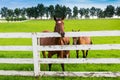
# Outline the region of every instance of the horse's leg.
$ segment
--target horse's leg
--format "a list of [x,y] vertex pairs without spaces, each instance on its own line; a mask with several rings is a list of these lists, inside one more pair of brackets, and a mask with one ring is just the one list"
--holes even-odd
[[[65,54],[63,52],[65,51],[60,51],[59,54],[60,54],[60,58],[63,58],[63,54]],[[61,64],[62,70],[63,71],[65,71],[64,67],[64,63]]]
[[88,51],[88,50],[86,50],[86,57],[87,59]]
[[[88,54],[88,50],[86,50],[86,58]],[[92,45],[93,44],[91,40],[90,44]]]
[[46,57],[45,51],[42,51],[43,57],[43,58],[47,58]]
[[79,50],[76,50],[76,58],[79,58]]
[[61,55],[57,54],[57,58],[61,57],[59,56]]
[[62,71],[65,71],[64,67],[64,63],[61,64],[62,68]]
[[83,56],[83,58],[86,58],[86,55],[85,50],[82,50]]
[[[51,58],[53,54],[50,52],[48,52],[48,58]],[[49,71],[51,71],[51,68],[52,64],[51,63],[47,65],[49,65]]]
[[70,58],[70,51],[68,51],[70,50],[66,51],[66,58]]
[[[43,58],[47,58],[46,57],[45,51],[42,51]],[[46,70],[46,64],[44,64],[44,70]]]
[[61,64],[62,68],[62,71],[65,71],[64,67],[64,63]]

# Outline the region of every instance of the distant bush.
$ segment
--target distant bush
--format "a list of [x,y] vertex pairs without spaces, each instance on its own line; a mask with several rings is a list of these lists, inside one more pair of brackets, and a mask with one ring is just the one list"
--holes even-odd
[[18,18],[19,17],[12,18],[14,17],[6,17],[6,20],[9,21],[19,21],[28,20],[24,17]]
[[10,20],[9,17],[6,17],[6,20],[9,21]]

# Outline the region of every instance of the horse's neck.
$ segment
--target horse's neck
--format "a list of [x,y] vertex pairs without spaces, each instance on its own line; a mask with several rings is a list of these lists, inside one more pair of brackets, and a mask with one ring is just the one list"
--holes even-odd
[[54,32],[58,32],[56,30],[56,26],[55,24],[54,31]]
[[57,45],[61,45],[65,44],[63,38],[61,37],[57,37],[56,39],[55,37],[55,42]]

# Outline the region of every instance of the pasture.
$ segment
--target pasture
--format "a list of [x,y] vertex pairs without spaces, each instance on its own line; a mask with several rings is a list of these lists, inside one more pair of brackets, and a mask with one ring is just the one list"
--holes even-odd
[[[90,31],[107,30],[120,30],[120,20],[118,19],[103,19],[91,20],[87,19],[89,20],[66,20],[64,21],[65,27],[65,31],[67,32],[71,32],[72,29],[78,30],[79,29],[82,31]],[[52,20],[31,20],[31,21],[15,23],[1,23],[0,26],[0,32],[40,32],[44,30],[48,30],[53,31],[54,27],[54,21]],[[65,66],[65,70],[68,71],[114,71],[112,72],[120,71],[119,66],[120,68],[120,64],[76,64],[72,65],[70,64],[66,64]],[[89,58],[119,58],[120,56],[120,50],[111,50],[105,51],[99,50],[93,50],[89,52],[88,57]],[[32,52],[28,52],[10,51],[0,51],[0,57],[3,58],[31,58],[32,56]],[[31,45],[31,39],[0,39],[0,45],[23,45],[23,44],[27,45]],[[115,44],[120,43],[120,37],[92,37],[93,43],[94,44],[104,44],[111,43]],[[9,70],[25,70],[29,71],[33,70],[33,65],[22,65],[0,64],[0,69]],[[87,80],[97,80],[95,79],[101,80],[105,80],[109,79],[111,80],[115,79],[119,79],[119,77],[117,78],[84,78],[74,77],[76,78],[68,77],[64,78],[56,77],[42,77],[42,80],[55,80],[53,79],[62,80],[60,79],[67,80],[80,80],[78,79]],[[35,78],[29,77],[14,77],[10,76],[6,77],[4,76],[0,76],[0,79],[3,80],[5,79],[10,80],[8,79],[17,80],[17,79],[23,80],[30,79],[28,80],[32,80]],[[55,71],[61,71],[61,66],[59,65],[54,64],[52,67],[52,70]],[[75,51],[71,51],[71,57],[74,58],[76,57]],[[42,65],[41,69],[43,72],[44,68],[44,65]],[[82,57],[82,54],[80,54],[80,57]],[[71,43],[72,45],[72,41],[71,39]],[[54,57],[56,57],[55,55]],[[48,68],[47,69],[48,71]]]

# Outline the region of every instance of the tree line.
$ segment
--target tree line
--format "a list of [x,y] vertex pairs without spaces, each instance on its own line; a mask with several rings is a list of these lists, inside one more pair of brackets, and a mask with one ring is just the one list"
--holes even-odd
[[37,19],[43,19],[43,17],[46,17],[47,19],[51,19],[55,16],[54,15],[58,17],[60,17],[64,16],[68,18],[69,19],[75,19],[84,17],[87,18],[96,16],[98,18],[104,18],[108,17],[111,18],[115,15],[119,17],[120,15],[120,7],[116,7],[116,9],[114,6],[110,5],[106,6],[107,7],[103,10],[100,8],[90,7],[92,8],[79,8],[76,6],[74,6],[72,10],[70,7],[66,7],[65,5],[61,5],[57,4],[54,6],[55,5],[44,6],[44,4],[38,4],[38,5],[33,7],[23,8],[19,9],[21,8],[10,9],[6,7],[1,8],[0,13],[1,17],[3,18],[17,20],[22,19],[20,20],[24,19],[23,20],[27,18],[32,19],[30,18]]

